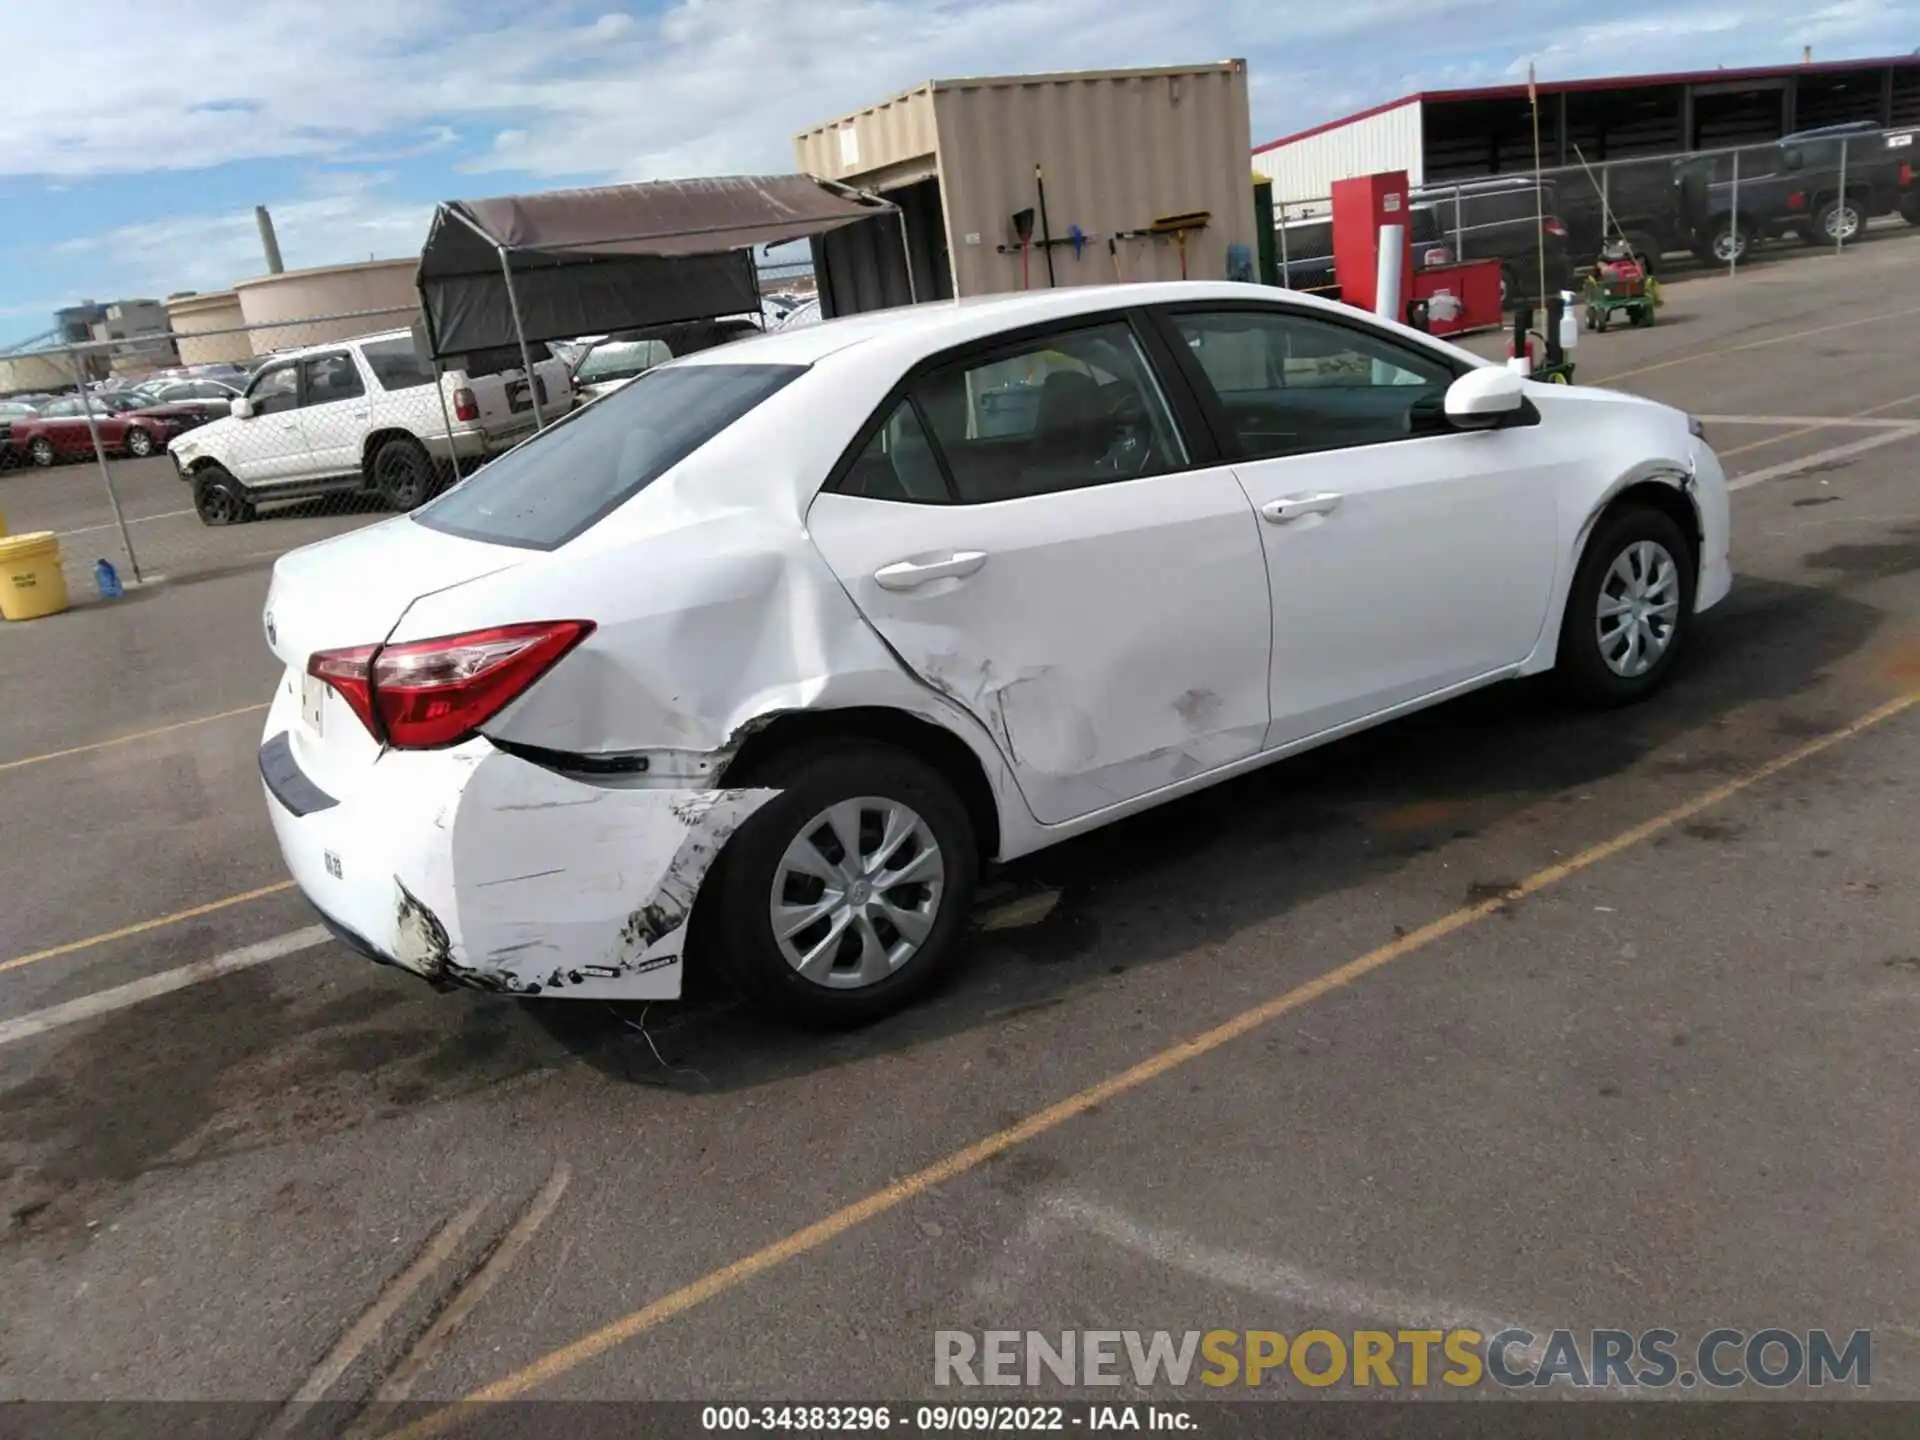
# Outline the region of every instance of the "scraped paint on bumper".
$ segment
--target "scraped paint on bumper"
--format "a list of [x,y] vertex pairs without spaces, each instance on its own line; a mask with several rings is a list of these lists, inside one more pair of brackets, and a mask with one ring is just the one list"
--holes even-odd
[[686,927],[699,889],[725,842],[775,790],[676,790],[584,783],[543,769],[477,740],[444,751],[385,752],[349,793],[316,808],[305,791],[290,791],[285,756],[300,759],[299,721],[283,691],[267,726],[262,775],[272,822],[293,879],[334,928],[354,947],[430,981],[518,995],[564,998],[671,999],[680,995]]

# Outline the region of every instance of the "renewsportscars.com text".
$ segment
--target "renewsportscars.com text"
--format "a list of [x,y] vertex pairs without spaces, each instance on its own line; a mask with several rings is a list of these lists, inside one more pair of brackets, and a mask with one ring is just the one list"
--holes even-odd
[[1603,1389],[1627,1392],[1844,1385],[1865,1389],[1872,1380],[1872,1332],[1858,1329],[1838,1338],[1826,1330],[1714,1328],[1690,1343],[1674,1330],[1558,1329],[1542,1334],[1515,1328],[1492,1333],[1455,1329],[1258,1331],[939,1331],[935,1333],[934,1383],[943,1387],[1133,1386],[1179,1388],[1195,1382],[1212,1388],[1296,1384],[1314,1388],[1409,1389],[1470,1387]]

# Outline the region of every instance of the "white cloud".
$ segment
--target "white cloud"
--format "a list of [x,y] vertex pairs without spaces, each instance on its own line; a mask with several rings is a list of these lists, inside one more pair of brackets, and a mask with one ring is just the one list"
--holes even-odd
[[[72,10],[57,0],[8,0],[9,53],[61,55],[59,66],[14,66],[0,117],[0,171],[62,175],[206,166],[238,159],[393,157],[451,146],[464,134],[481,152],[466,168],[615,178],[788,167],[796,129],[935,76],[1154,64],[1246,56],[1256,81],[1255,139],[1337,115],[1344,106],[1427,84],[1500,79],[1534,58],[1544,78],[1646,67],[1673,68],[1797,60],[1800,46],[1905,51],[1920,28],[1920,0],[1833,0],[1814,11],[1788,0],[1681,4],[1620,0],[1602,12],[1564,0],[1348,0],[1332,6],[1225,0],[1204,7],[1150,0],[674,0],[645,18],[581,4],[459,0],[336,0],[321,12],[293,3],[169,5],[162,63],[129,66],[122,46],[72,44]],[[139,34],[154,23],[144,0],[94,0],[85,23],[90,34]]]
[[[180,215],[60,242],[51,248],[51,258],[69,263],[78,261],[113,281],[93,288],[102,293],[161,295],[184,289],[213,290],[264,272],[261,244],[253,211],[249,208]],[[319,189],[271,207],[277,235],[289,269],[416,253],[425,239],[433,205],[392,197],[384,176],[335,178]]]

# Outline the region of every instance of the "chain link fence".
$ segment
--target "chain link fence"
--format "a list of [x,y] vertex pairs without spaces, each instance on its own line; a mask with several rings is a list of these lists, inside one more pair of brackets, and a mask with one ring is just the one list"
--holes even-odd
[[128,583],[188,578],[261,567],[286,551],[417,507],[483,463],[662,360],[789,321],[812,293],[812,268],[805,261],[761,268],[762,313],[668,327],[640,336],[590,336],[487,353],[426,360],[415,307],[351,312],[0,355],[0,520],[13,534],[46,529],[59,536],[70,590],[77,598],[93,592],[103,559]]
[[[1718,269],[1734,273],[1748,264],[1812,248],[1839,250],[1920,224],[1920,144],[1914,127],[1879,130],[1866,127],[1734,148],[1615,160],[1593,159],[1575,151],[1576,163],[1528,172],[1457,178],[1416,188],[1411,197],[1415,267],[1455,260],[1500,259],[1508,297],[1535,299],[1544,291],[1568,289],[1608,239],[1624,239],[1663,278]],[[1283,284],[1300,290],[1332,286],[1331,197],[1308,197],[1277,206],[1277,252]]]

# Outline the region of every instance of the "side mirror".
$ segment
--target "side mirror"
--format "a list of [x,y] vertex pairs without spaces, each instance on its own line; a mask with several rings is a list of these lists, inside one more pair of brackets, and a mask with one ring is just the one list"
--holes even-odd
[[253,417],[254,411],[250,400],[243,395],[233,400],[230,407],[230,415],[234,418],[245,420]]
[[1525,402],[1524,383],[1520,376],[1504,366],[1495,365],[1473,369],[1455,380],[1445,392],[1444,412],[1450,424],[1459,429],[1488,429],[1496,427],[1520,411]]

